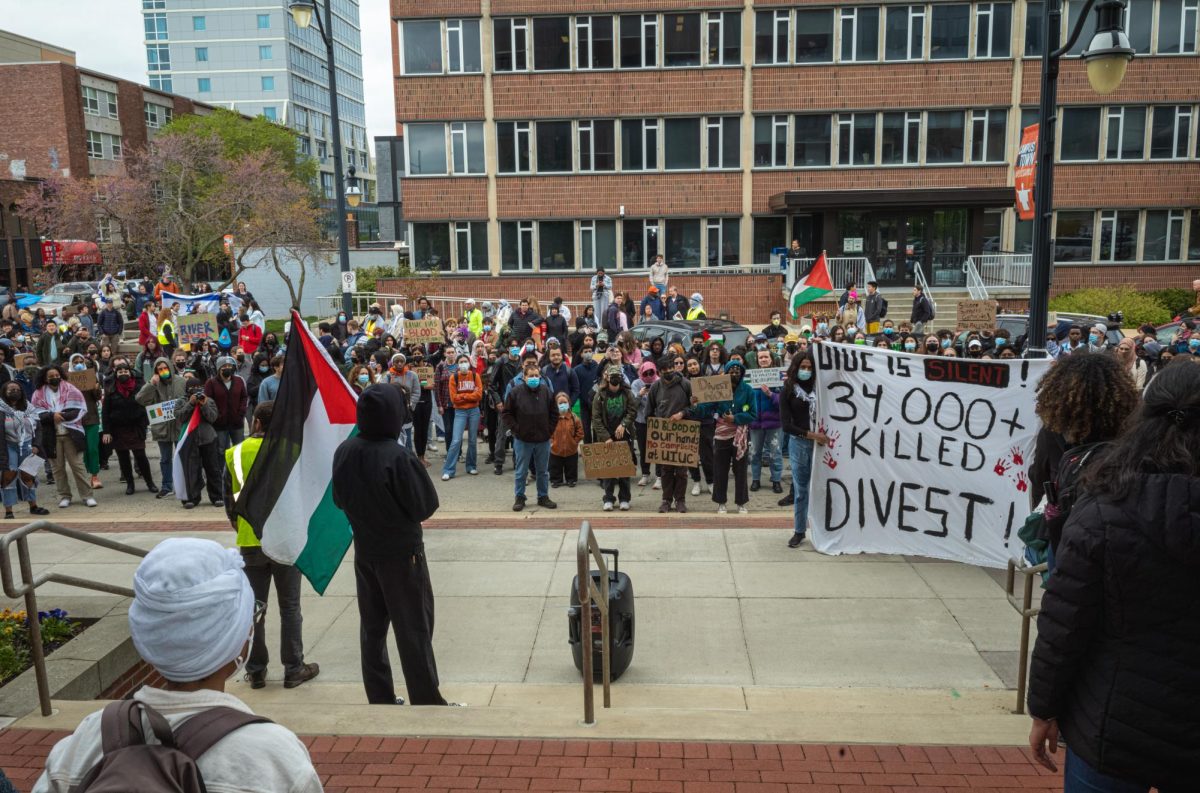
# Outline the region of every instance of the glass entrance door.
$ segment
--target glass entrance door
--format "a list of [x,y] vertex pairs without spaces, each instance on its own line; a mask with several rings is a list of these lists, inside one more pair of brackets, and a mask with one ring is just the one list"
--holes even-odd
[[903,270],[900,257],[902,231],[899,218],[893,215],[875,215],[873,229],[872,248],[869,255],[875,272],[876,280],[883,286],[900,285],[903,281]]

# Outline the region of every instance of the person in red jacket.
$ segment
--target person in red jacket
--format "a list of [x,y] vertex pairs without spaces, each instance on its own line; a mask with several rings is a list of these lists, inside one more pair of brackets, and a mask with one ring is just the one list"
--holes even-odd
[[243,349],[248,356],[253,356],[262,342],[263,336],[262,329],[255,323],[246,322],[241,324],[238,334],[238,343]]
[[157,340],[157,323],[156,318],[158,308],[154,301],[147,301],[141,313],[138,317],[139,341],[139,346],[144,348],[149,340],[153,338]]
[[212,423],[217,433],[218,449],[222,451],[244,440],[244,422],[249,402],[248,390],[243,379],[235,374],[236,362],[228,355],[217,358],[217,373],[205,383],[204,394],[216,405],[218,413],[217,418]]
[[477,441],[480,417],[480,407],[484,394],[483,382],[479,374],[472,369],[469,355],[457,355],[454,373],[450,376],[448,386],[450,398],[454,408],[454,418],[441,480],[447,481],[455,475],[458,458],[461,449],[463,432],[467,431],[468,441],[466,460],[467,474],[477,475]]

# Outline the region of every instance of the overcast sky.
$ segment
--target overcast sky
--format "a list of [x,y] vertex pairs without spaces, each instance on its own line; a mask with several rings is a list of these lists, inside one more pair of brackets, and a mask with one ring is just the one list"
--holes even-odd
[[[145,84],[147,83],[141,4],[138,0],[0,0],[0,28],[76,51],[78,66]],[[368,133],[371,137],[395,134],[391,63],[388,0],[359,0]]]

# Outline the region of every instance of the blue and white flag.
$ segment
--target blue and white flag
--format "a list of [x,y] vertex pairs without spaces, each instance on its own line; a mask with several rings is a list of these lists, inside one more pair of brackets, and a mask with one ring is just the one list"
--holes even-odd
[[231,308],[235,313],[239,310],[242,303],[241,299],[231,292],[214,292],[198,295],[188,296],[162,291],[163,304],[178,303],[182,314],[211,313],[216,314],[219,310],[219,304],[222,299],[227,300]]

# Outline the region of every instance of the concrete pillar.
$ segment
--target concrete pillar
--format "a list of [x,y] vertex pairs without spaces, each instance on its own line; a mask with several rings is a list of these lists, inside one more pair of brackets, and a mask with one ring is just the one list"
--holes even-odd
[[500,235],[498,219],[497,179],[498,167],[498,147],[495,126],[493,87],[493,26],[491,18],[491,0],[481,0],[481,29],[482,63],[484,74],[483,99],[484,103],[485,169],[487,176],[487,254],[491,275],[499,275],[501,266]]

